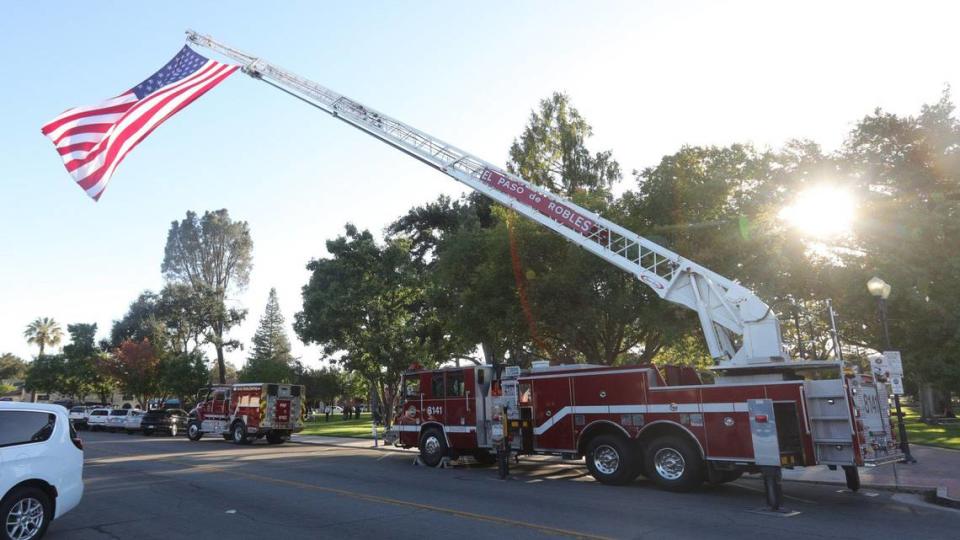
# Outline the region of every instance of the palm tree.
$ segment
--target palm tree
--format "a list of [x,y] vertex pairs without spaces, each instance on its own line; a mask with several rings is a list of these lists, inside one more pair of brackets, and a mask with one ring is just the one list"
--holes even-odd
[[54,319],[46,317],[38,317],[25,328],[24,336],[29,344],[34,344],[39,346],[39,356],[43,356],[45,347],[59,345],[63,336],[63,332],[59,325]]

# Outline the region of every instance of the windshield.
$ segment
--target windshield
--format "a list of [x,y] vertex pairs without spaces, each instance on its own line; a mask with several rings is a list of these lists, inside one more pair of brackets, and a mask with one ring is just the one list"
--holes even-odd
[[126,416],[126,415],[128,411],[126,410],[115,410],[110,413],[111,416]]
[[77,413],[81,413],[85,412],[85,408],[83,407],[75,407],[71,408],[70,412]]

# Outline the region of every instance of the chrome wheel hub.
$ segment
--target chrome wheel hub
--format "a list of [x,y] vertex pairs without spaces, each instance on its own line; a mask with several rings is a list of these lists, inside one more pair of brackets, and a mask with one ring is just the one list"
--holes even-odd
[[44,511],[42,505],[37,499],[31,498],[26,498],[17,502],[11,509],[6,517],[5,522],[6,534],[14,540],[28,540],[35,537],[43,524],[44,518]]
[[612,475],[618,470],[620,462],[619,453],[612,447],[608,445],[600,445],[594,450],[593,457],[594,467],[601,473],[605,475]]
[[684,474],[685,468],[685,462],[681,453],[673,448],[662,448],[656,452],[654,459],[654,464],[657,474],[663,478],[669,480],[677,480]]
[[439,439],[435,436],[431,436],[426,438],[424,445],[424,449],[427,454],[435,454],[439,452],[440,448],[440,443]]

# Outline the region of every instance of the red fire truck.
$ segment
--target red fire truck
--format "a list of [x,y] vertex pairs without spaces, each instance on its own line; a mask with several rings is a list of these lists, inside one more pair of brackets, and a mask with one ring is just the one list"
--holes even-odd
[[750,382],[751,375],[718,369],[718,377],[742,377],[743,381],[703,385],[697,372],[690,367],[667,367],[662,370],[650,365],[608,367],[578,364],[553,366],[539,365],[525,371],[509,366],[498,369],[489,365],[431,370],[410,370],[403,377],[404,400],[391,435],[398,446],[419,448],[421,459],[426,465],[436,465],[446,456],[471,455],[486,463],[497,453],[558,455],[566,459],[586,459],[586,466],[596,479],[607,484],[626,484],[642,474],[667,490],[686,491],[706,481],[719,484],[770,468],[822,465],[844,468],[850,489],[859,488],[857,466],[874,466],[901,458],[888,413],[886,385],[866,375],[841,374],[841,362],[809,362],[781,370],[779,381],[764,375]]
[[[495,449],[503,471],[508,456],[523,453],[555,454],[570,458],[584,456],[592,473],[603,482],[621,483],[643,473],[668,489],[688,489],[704,479],[723,483],[745,472],[762,472],[771,507],[779,507],[780,467],[822,464],[845,469],[849,486],[859,486],[857,467],[901,459],[890,424],[887,385],[838,362],[791,359],[782,341],[779,319],[773,309],[749,289],[591,211],[438,138],[313,81],[190,30],[188,40],[242,63],[244,73],[282,90],[422,162],[550,230],[637,278],[665,301],[696,311],[707,348],[716,362],[713,384],[702,384],[694,370],[668,367],[663,373],[651,366],[605,367],[586,365],[538,366],[526,372],[515,366],[481,366],[465,369],[409,372],[404,378],[406,396],[393,435],[400,445],[419,448],[424,462],[436,464],[447,454],[470,453],[485,461]],[[842,358],[834,330],[836,357]]]
[[198,403],[191,413],[191,419],[186,431],[190,440],[199,441],[205,433],[214,433],[237,444],[250,444],[253,440],[265,437],[270,444],[279,444],[289,439],[291,434],[302,430],[306,412],[304,389],[303,385],[270,383],[244,383],[240,384],[212,386],[202,389],[198,394]]

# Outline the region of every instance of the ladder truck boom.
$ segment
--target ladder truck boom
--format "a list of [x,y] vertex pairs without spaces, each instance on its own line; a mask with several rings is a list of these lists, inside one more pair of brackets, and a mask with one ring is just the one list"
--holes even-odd
[[456,180],[552,230],[575,244],[637,277],[663,299],[682,305],[697,312],[711,356],[723,367],[744,367],[781,362],[786,359],[778,319],[769,306],[747,288],[673,252],[586,209],[437,138],[310,80],[188,29],[188,41],[241,63],[243,72],[316,107],[446,174]]

